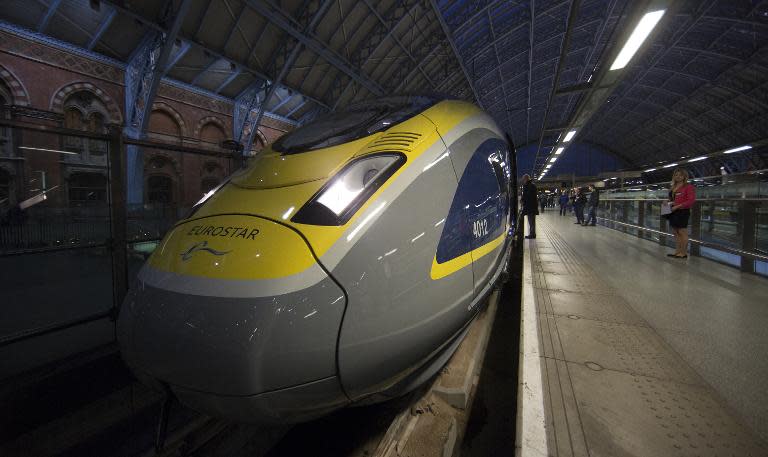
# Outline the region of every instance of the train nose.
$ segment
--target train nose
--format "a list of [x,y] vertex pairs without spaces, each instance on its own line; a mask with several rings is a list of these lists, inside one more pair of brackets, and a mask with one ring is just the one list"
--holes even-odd
[[345,304],[344,293],[316,262],[305,240],[290,228],[269,220],[251,216],[222,215],[204,218],[180,224],[164,240],[140,272],[138,284],[126,297],[118,323],[118,337],[125,359],[138,375],[165,382],[187,404],[210,413],[235,419],[281,421],[290,415],[313,414],[297,404],[284,408],[278,397],[304,398],[306,404],[331,406],[345,400],[336,377],[336,342]]

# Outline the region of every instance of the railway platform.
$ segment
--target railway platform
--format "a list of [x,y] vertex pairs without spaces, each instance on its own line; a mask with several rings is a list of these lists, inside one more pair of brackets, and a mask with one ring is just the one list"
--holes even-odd
[[537,239],[529,240],[525,248],[518,411],[517,456],[768,456],[768,391],[764,388],[768,372],[768,279],[693,255],[686,260],[668,258],[666,247],[604,227],[583,227],[553,211],[537,218]]

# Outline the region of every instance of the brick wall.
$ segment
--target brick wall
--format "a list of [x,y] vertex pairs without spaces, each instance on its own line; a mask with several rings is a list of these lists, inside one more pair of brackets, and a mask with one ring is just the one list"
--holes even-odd
[[[14,104],[28,106],[33,109],[50,113],[49,120],[36,120],[40,122],[61,125],[64,103],[68,96],[79,91],[87,91],[100,99],[109,112],[109,122],[120,124],[124,123],[125,103],[124,70],[119,62],[112,62],[108,59],[93,59],[53,45],[39,42],[5,31],[0,31],[0,77],[13,93]],[[220,140],[232,137],[232,103],[224,99],[208,96],[170,84],[161,83],[153,107],[160,112],[150,116],[149,130],[151,138],[197,148],[215,148]],[[154,173],[165,173],[170,175],[174,183],[174,203],[188,205],[195,202],[202,193],[205,180],[221,179],[232,171],[232,165],[225,159],[198,157],[188,154],[147,149],[144,154],[145,178]],[[66,205],[66,166],[57,153],[24,154],[26,161],[2,164],[6,168],[13,166],[19,169],[14,174],[19,193],[29,192],[29,182],[36,170],[47,170],[48,186],[61,185],[63,190],[51,198],[51,204]],[[258,130],[259,139],[254,144],[263,142],[268,145],[293,128],[290,124],[264,116]],[[14,141],[18,144],[56,150],[61,149],[61,137],[34,135],[29,132],[19,132]],[[162,170],[153,170],[149,163],[153,156],[161,153],[174,165]],[[23,199],[24,195],[16,195],[15,201]],[[226,138],[220,138],[220,131],[224,132]],[[23,190],[20,181],[28,188]]]

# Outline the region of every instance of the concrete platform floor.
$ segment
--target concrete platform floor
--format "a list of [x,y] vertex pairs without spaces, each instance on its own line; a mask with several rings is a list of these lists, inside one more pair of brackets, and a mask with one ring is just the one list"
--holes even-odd
[[[527,292],[534,297],[535,324],[523,329],[525,344],[524,378],[529,377],[532,358],[540,369],[542,441],[539,446],[530,437],[536,437],[534,414],[524,411],[522,455],[588,456],[768,456],[768,391],[765,387],[768,371],[768,280],[703,258],[675,259],[666,257],[667,248],[608,228],[575,226],[573,217],[561,217],[554,212],[537,217],[537,240],[530,240],[526,248]],[[529,384],[523,384],[524,410],[537,395],[524,393]],[[530,347],[532,338],[538,340],[538,347]]]

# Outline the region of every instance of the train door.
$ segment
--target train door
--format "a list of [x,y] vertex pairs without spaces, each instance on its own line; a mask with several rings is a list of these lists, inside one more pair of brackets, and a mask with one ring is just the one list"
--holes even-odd
[[509,211],[508,170],[508,153],[506,143],[498,138],[490,138],[481,143],[474,153],[465,171],[466,176],[470,181],[472,190],[466,213],[471,229],[472,256],[475,294],[479,293],[488,284],[498,266],[499,258],[502,254],[507,233],[507,224]]
[[509,210],[509,175],[508,148],[506,142],[491,130],[480,128],[469,131],[450,145],[452,163],[459,181],[449,217],[454,223],[456,235],[442,241],[438,250],[437,261],[442,262],[448,258],[453,258],[461,254],[466,266],[472,266],[473,280],[473,296],[477,295],[490,280],[504,246]]

